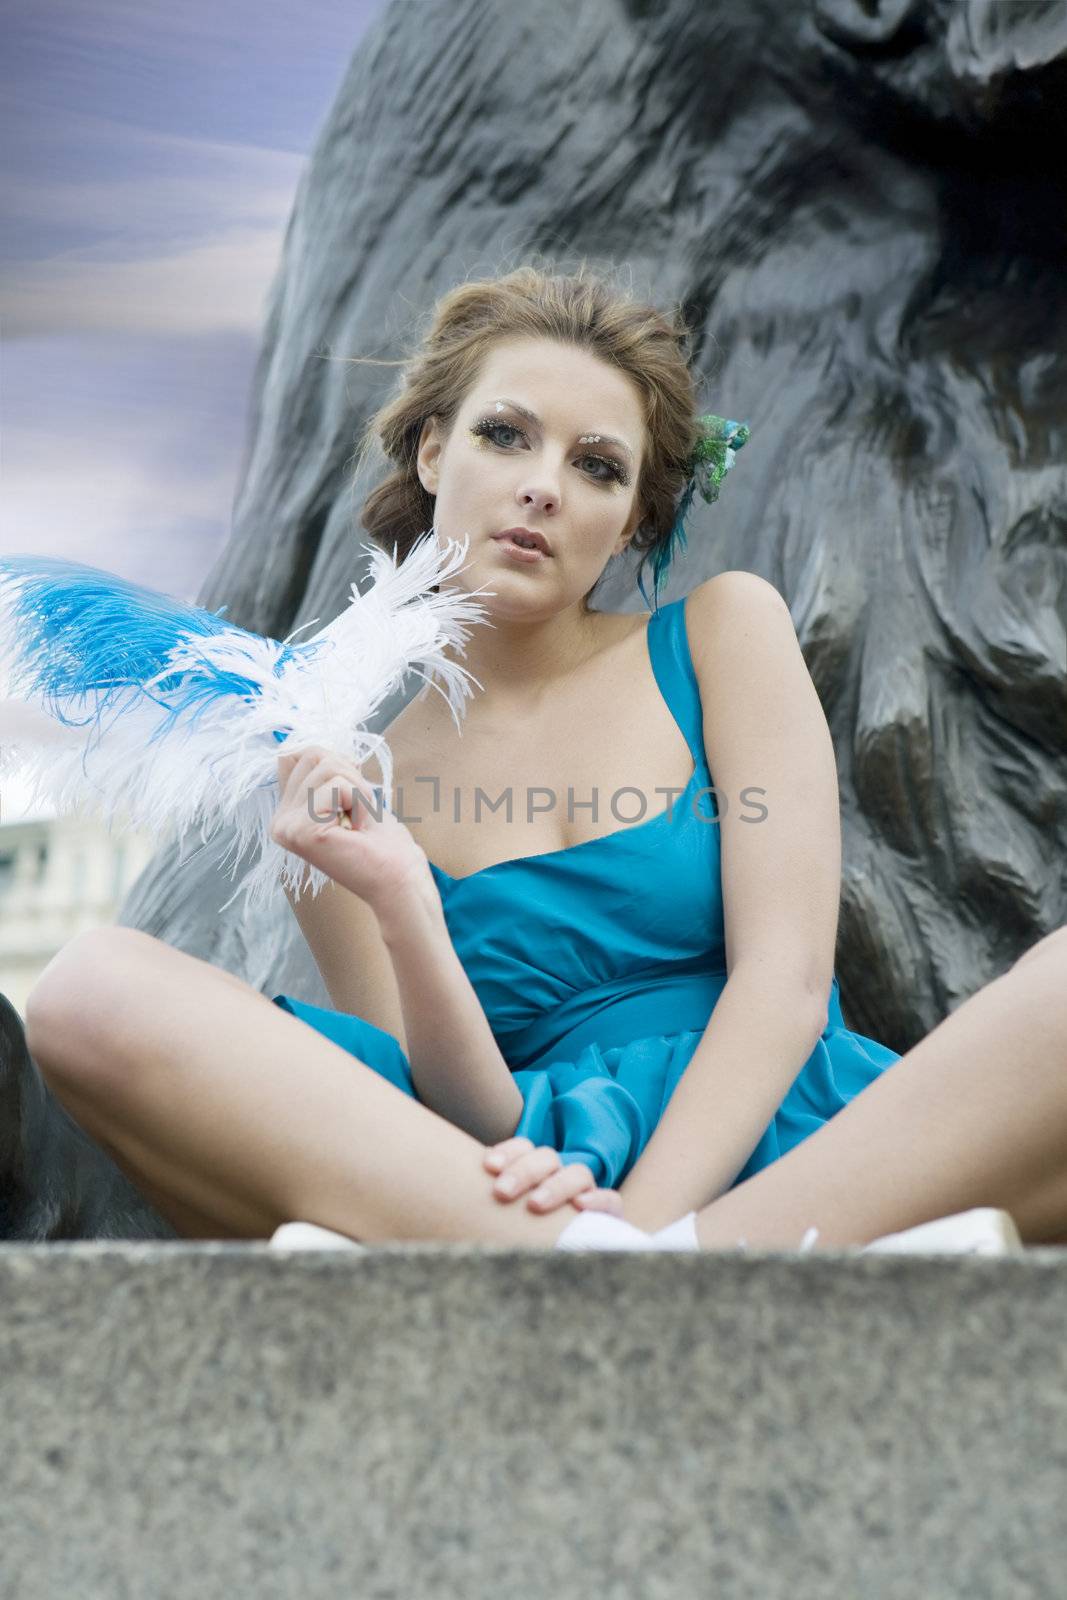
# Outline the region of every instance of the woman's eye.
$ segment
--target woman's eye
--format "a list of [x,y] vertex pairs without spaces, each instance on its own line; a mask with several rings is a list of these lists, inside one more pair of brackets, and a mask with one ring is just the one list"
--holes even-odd
[[586,456],[584,460],[605,470],[599,480],[606,482],[612,479],[620,479],[619,470],[610,462],[603,458],[596,456]]
[[[489,418],[480,421],[472,431],[477,435],[487,437],[502,448],[510,448],[512,441],[499,439],[500,432],[522,438],[526,437],[522,430],[513,425]],[[615,463],[606,458],[593,455],[586,455],[577,459],[587,465],[591,462],[598,470],[592,474],[594,481],[604,483],[615,480],[625,485],[627,479],[622,469]]]
[[[498,437],[501,431],[521,436],[521,431],[512,425],[493,419],[485,418],[478,422],[471,431],[477,436],[487,437],[495,444],[501,443]],[[503,447],[507,446],[508,441],[503,441]]]

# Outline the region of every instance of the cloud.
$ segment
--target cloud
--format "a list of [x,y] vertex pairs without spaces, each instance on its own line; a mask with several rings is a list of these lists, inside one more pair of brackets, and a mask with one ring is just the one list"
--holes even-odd
[[214,0],[183,0],[182,6],[146,6],[143,0],[52,0],[43,11],[39,0],[5,0],[7,33],[27,36],[41,60],[43,41],[53,61],[63,52],[75,61],[82,60],[86,45],[106,64],[107,57],[133,58],[144,72],[155,60],[190,63],[203,71],[217,70],[231,75],[242,62],[285,71],[293,83],[299,82],[302,59],[344,65],[367,26],[384,8],[386,0],[300,0],[264,7],[261,0],[230,0],[222,7]]
[[182,458],[176,454],[167,411],[161,408],[126,428],[79,434],[23,427],[5,429],[3,444],[3,494],[0,506],[0,549],[9,553],[40,553],[93,565],[191,601],[228,537],[239,439],[194,443]]
[[[226,513],[233,494],[233,469],[230,461],[214,462],[213,470],[161,469],[152,437],[63,441],[21,429],[13,450],[15,465],[5,462],[0,547],[12,553],[45,553],[102,567],[138,581],[156,583],[166,573],[181,575],[184,590],[190,562],[181,555],[189,540],[197,547],[191,553],[202,578],[205,537],[214,551],[220,548],[228,527]],[[163,417],[151,418],[151,428],[163,426]]]
[[[212,232],[221,224],[276,226],[287,217],[306,156],[290,151],[134,129],[105,117],[67,114],[60,139],[50,148],[48,129],[34,137],[38,175],[29,179],[24,166],[11,159],[12,170],[2,179],[6,203],[13,218],[48,228],[59,220],[90,234],[104,227],[125,239],[190,231],[197,236]],[[55,172],[61,150],[76,147],[78,176]]]
[[234,473],[228,461],[196,466],[172,461],[167,471],[153,431],[166,425],[162,416],[153,416],[144,437],[59,438],[19,428],[15,442],[4,442],[2,543],[7,550],[41,550],[89,563],[114,549],[116,539],[146,545],[180,518],[209,518],[218,524],[220,507],[227,507],[234,491]]
[[[9,238],[25,242],[5,265],[0,303],[0,337],[7,341],[70,333],[205,333],[227,331],[260,333],[269,287],[279,267],[284,232],[306,157],[287,152],[145,133],[95,118],[79,118],[85,137],[83,166],[107,165],[113,139],[123,146],[111,173],[45,181],[6,176],[2,201]],[[80,243],[104,225],[109,237]]]
[[0,392],[0,551],[44,553],[87,562],[185,598],[193,599],[227,536],[247,419],[248,393],[257,340],[252,334],[173,338],[150,334],[137,338],[61,337],[3,345]]
[[124,262],[48,261],[32,264],[27,271],[10,273],[4,288],[0,335],[5,339],[85,332],[157,332],[197,334],[226,331],[258,331],[262,325],[266,295],[278,267],[278,231],[231,230],[225,238],[153,259]]

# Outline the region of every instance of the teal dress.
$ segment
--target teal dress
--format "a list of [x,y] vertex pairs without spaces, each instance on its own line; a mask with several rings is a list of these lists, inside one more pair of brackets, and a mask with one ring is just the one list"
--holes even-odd
[[[524,1108],[515,1132],[559,1152],[563,1163],[584,1162],[600,1186],[617,1187],[636,1163],[687,1067],[727,980],[718,815],[703,744],[701,700],[688,643],[683,597],[651,614],[646,641],[656,682],[689,747],[695,768],[683,793],[658,814],[571,847],[503,861],[457,879],[431,863],[452,941],[522,1095]],[[845,1027],[836,975],[828,997],[828,1023],[735,1181],[740,1183],[803,1141],[899,1058],[898,1053]],[[358,1017],[282,995],[273,1000],[417,1099],[409,1063],[395,1036]]]

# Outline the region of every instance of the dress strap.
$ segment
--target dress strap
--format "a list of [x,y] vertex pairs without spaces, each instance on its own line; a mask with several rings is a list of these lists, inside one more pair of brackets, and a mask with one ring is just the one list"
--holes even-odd
[[661,693],[684,736],[697,767],[706,763],[703,735],[703,712],[698,681],[689,645],[685,617],[685,596],[656,609],[649,617],[647,639],[652,668]]

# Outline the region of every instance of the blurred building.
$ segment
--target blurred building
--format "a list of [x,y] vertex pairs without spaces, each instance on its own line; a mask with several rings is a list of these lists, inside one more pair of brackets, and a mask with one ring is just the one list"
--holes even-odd
[[53,817],[0,824],[0,988],[24,1018],[26,996],[53,955],[75,934],[85,929],[113,923],[123,898],[157,847],[155,840],[131,830],[109,832],[104,822],[73,817]]

